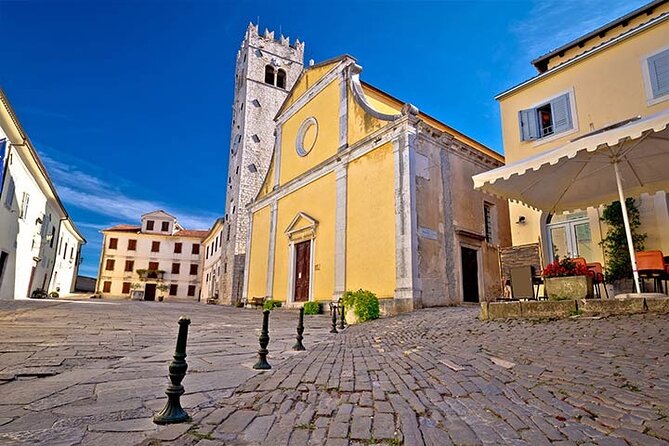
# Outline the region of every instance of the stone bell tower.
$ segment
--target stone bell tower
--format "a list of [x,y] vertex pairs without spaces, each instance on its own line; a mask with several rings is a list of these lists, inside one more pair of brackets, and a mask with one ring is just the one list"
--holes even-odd
[[289,38],[282,35],[276,40],[273,32],[266,30],[262,36],[258,34],[258,25],[249,24],[240,49],[237,54],[230,148],[226,189],[226,211],[224,219],[220,281],[220,304],[234,304],[241,299],[249,221],[246,206],[257,194],[267,173],[274,144],[275,116],[290,90],[303,70],[304,44],[297,39],[291,46]]

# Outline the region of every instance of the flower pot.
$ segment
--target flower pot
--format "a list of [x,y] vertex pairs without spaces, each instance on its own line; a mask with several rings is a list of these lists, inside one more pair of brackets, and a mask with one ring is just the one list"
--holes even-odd
[[633,279],[619,279],[612,281],[613,292],[610,293],[610,297],[614,297],[615,295],[632,293],[636,293],[635,283]]
[[545,289],[550,299],[555,300],[582,299],[593,298],[593,284],[592,277],[588,276],[568,276],[566,277],[555,277],[545,278]]

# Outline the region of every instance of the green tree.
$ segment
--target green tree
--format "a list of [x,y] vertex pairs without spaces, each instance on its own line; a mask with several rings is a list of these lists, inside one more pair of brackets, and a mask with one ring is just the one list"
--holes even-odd
[[[621,205],[619,201],[617,201],[605,206],[601,220],[608,226],[606,236],[602,239],[601,244],[603,247],[606,260],[606,280],[609,281],[633,277],[630,258]],[[626,203],[634,247],[635,251],[642,251],[647,237],[645,233],[642,234],[636,233],[641,224],[639,210],[633,198],[627,198]]]

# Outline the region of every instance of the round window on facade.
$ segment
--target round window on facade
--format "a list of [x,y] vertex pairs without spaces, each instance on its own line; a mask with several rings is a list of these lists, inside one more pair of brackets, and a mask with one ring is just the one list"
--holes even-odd
[[296,150],[299,156],[303,157],[308,155],[314,147],[318,133],[318,124],[316,119],[313,116],[306,119],[301,125],[298,131],[296,142]]

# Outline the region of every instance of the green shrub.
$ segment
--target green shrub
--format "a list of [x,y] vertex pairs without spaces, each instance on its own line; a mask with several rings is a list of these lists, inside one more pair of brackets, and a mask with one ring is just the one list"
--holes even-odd
[[304,314],[309,315],[321,314],[321,305],[317,302],[305,302],[304,307]]
[[271,299],[269,299],[264,302],[263,307],[264,310],[272,310],[275,308],[281,307],[281,303],[282,302]]
[[367,290],[360,289],[354,292],[348,291],[344,293],[341,299],[341,303],[348,309],[353,309],[355,315],[361,323],[362,322],[378,318],[380,313],[378,299],[375,294]]
[[[606,261],[606,270],[605,274],[607,282],[627,278],[632,278],[633,275],[622,211],[622,207],[619,201],[616,201],[604,207],[603,215],[600,220],[607,224],[607,229],[606,237],[601,240],[600,244],[603,248]],[[626,198],[626,204],[633,243],[635,251],[643,251],[647,234],[637,232],[641,224],[640,213],[635,201],[633,198]]]

